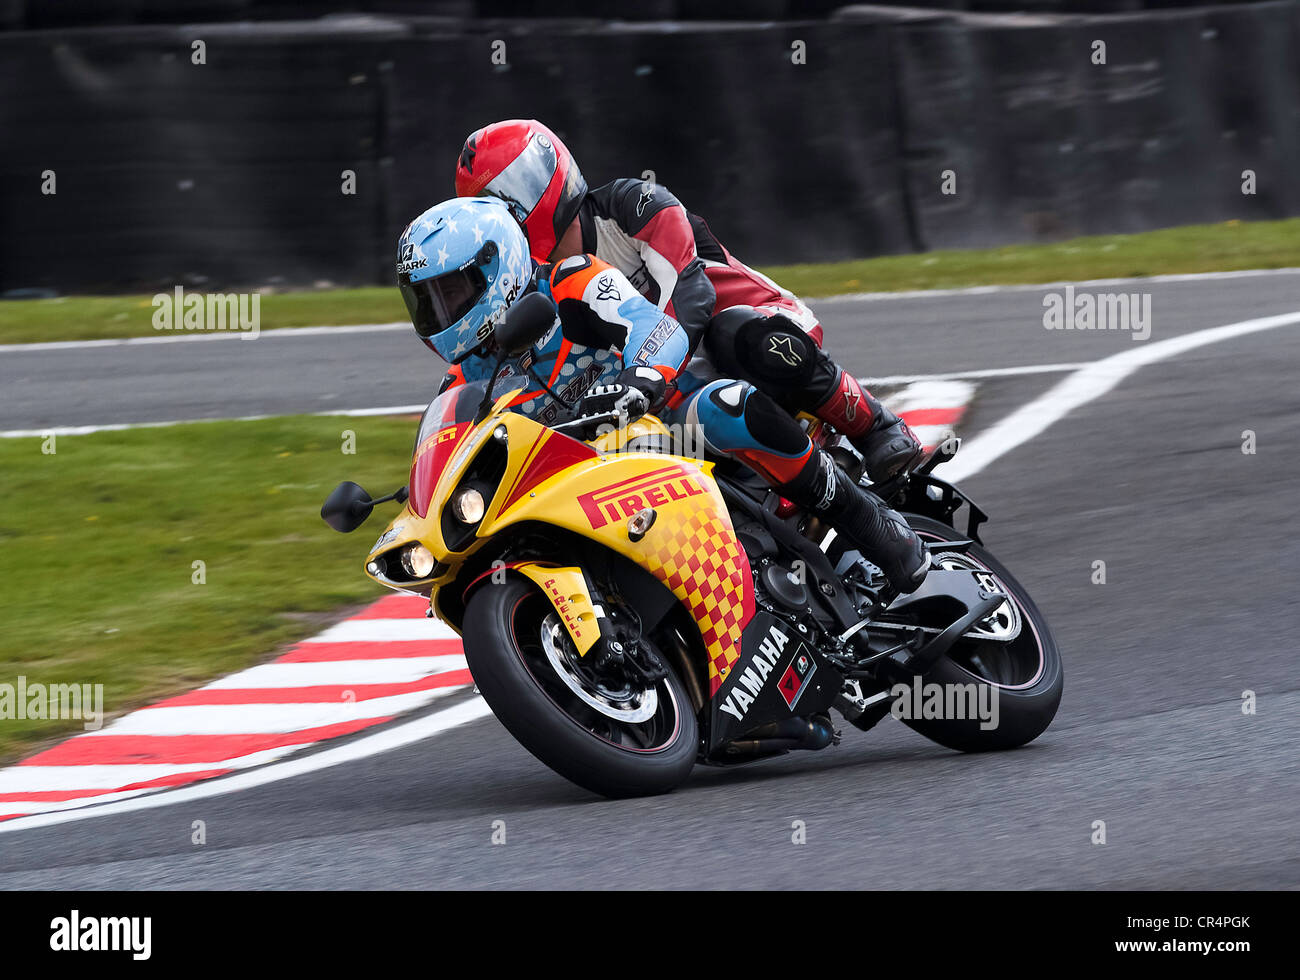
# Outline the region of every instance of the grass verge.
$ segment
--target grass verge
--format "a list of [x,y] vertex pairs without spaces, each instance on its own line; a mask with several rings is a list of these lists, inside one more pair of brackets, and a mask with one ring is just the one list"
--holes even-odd
[[954,288],[998,284],[1021,284],[1241,270],[1300,267],[1300,218],[1283,221],[1187,226],[1138,234],[1083,237],[1053,244],[1019,245],[979,251],[945,251],[836,263],[774,267],[763,271],[799,295],[812,297],[854,292],[877,292]]
[[[360,564],[393,507],[379,507],[369,526],[348,537],[332,531],[319,519],[319,504],[340,479],[354,479],[378,494],[404,483],[416,422],[403,418],[325,418],[298,416],[253,422],[214,422],[59,438],[48,456],[40,439],[0,439],[0,470],[7,474],[6,507],[0,521],[0,590],[6,598],[6,622],[0,634],[0,682],[103,684],[105,712],[130,709],[248,666],[282,645],[318,632],[321,620],[340,607],[385,595],[363,576]],[[82,730],[82,722],[1,719],[0,762],[12,761],[46,739]],[[342,454],[344,430],[354,431],[356,455]],[[196,584],[196,562],[203,562],[203,584]]]
[[[1300,219],[1269,222],[1239,222],[1181,227],[1138,234],[1086,237],[1053,244],[1018,245],[986,250],[944,251],[821,264],[766,267],[762,270],[799,296],[816,297],[848,292],[913,290],[1267,268],[1300,267]],[[157,335],[151,321],[155,310],[149,295],[0,301],[0,343],[135,337]],[[407,315],[395,287],[368,288],[264,295],[261,300],[260,329],[402,321]]]

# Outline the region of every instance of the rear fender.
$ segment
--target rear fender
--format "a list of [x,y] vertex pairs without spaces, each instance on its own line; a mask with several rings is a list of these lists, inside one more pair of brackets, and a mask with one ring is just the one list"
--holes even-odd
[[965,531],[966,538],[982,544],[978,530],[988,519],[988,515],[965,494],[953,485],[930,475],[913,475],[900,501],[895,504],[896,509],[905,513],[914,513],[940,521],[959,531],[955,517],[956,512],[965,504],[968,508],[967,525]]

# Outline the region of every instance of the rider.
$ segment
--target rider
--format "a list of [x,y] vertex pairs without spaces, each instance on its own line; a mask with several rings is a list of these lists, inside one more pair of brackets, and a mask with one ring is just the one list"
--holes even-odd
[[[491,376],[497,365],[492,328],[518,298],[536,289],[555,303],[558,323],[525,355],[507,364],[501,374],[525,389],[511,403],[519,411],[548,424],[559,420],[559,413],[594,414],[615,410],[633,416],[655,410],[670,424],[695,426],[712,452],[735,457],[753,469],[786,498],[832,525],[883,571],[898,592],[913,592],[924,578],[928,564],[925,547],[900,516],[875,495],[856,485],[825,451],[816,448],[794,418],[748,381],[694,378],[687,334],[677,321],[644,298],[618,269],[587,253],[549,265],[536,265],[522,230],[504,203],[494,198],[457,198],[428,209],[406,228],[399,241],[397,271],[401,292],[419,337],[452,366],[439,389]],[[667,401],[684,388],[688,393],[668,406]]]
[[590,191],[567,146],[548,128],[536,120],[508,120],[487,125],[469,136],[459,157],[455,186],[459,196],[491,195],[505,200],[525,230],[535,260],[559,262],[573,255],[592,254],[616,267],[656,306],[678,320],[690,339],[692,372],[699,378],[731,377],[750,381],[792,414],[803,411],[832,424],[859,450],[872,480],[885,480],[915,459],[922,447],[906,423],[887,409],[821,349],[823,330],[812,311],[790,292],[733,257],[714,236],[703,219],[689,212],[665,187],[648,181],[621,178]]

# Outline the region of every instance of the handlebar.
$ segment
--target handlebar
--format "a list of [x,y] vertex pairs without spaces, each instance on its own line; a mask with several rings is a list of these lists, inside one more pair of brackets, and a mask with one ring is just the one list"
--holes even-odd
[[583,416],[549,427],[555,431],[564,432],[568,429],[584,430],[589,427],[598,427],[602,425],[629,425],[641,417],[632,418],[616,412],[608,412],[595,415]]

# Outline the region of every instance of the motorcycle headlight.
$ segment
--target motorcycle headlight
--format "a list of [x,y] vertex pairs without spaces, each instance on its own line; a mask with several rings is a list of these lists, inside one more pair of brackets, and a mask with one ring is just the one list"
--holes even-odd
[[473,487],[465,487],[457,490],[452,499],[451,504],[453,513],[458,520],[466,524],[474,524],[482,520],[485,512],[485,501],[479,490]]
[[429,577],[436,564],[433,554],[421,544],[413,543],[403,548],[400,553],[400,562],[405,571],[415,579],[423,579]]

